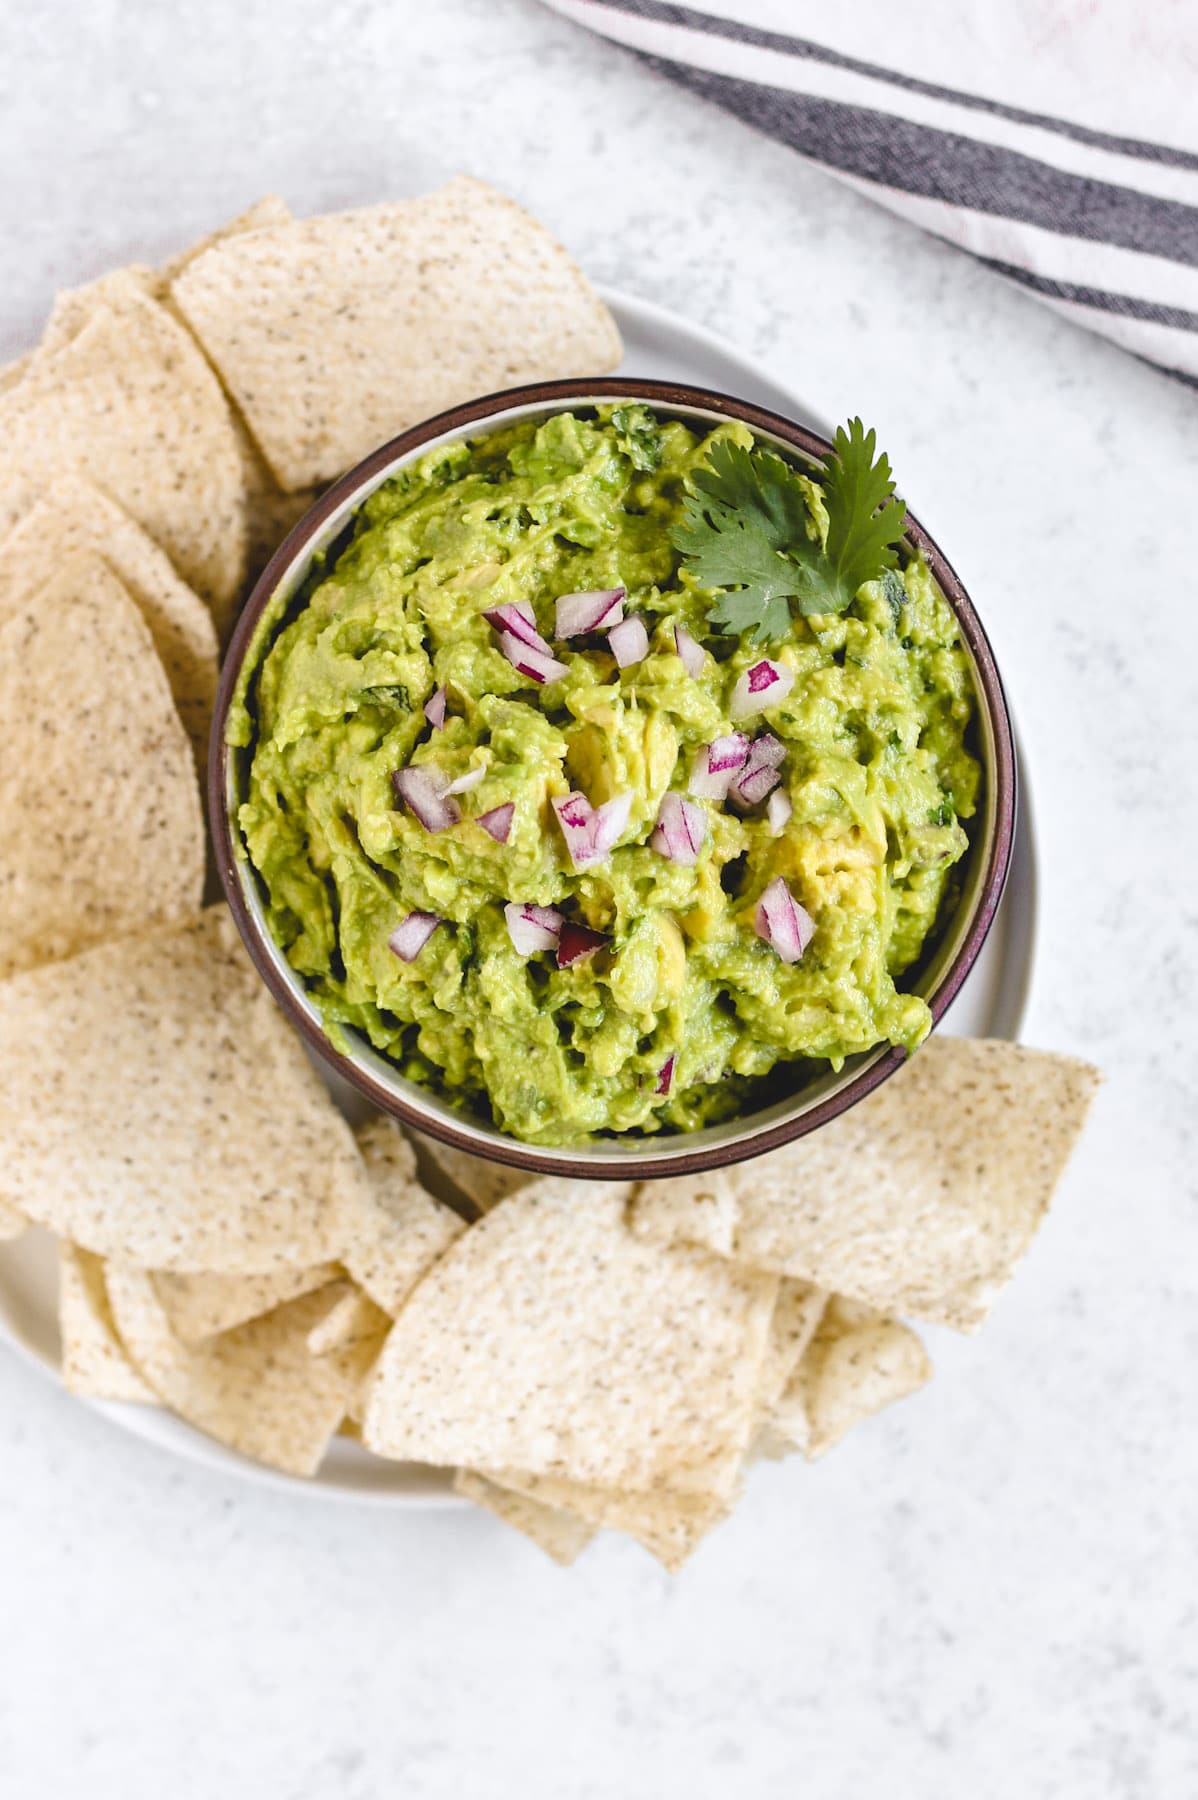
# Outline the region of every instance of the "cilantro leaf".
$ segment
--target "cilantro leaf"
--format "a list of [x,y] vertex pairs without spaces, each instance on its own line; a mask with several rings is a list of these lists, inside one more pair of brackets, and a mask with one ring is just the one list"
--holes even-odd
[[723,439],[692,474],[693,493],[685,497],[682,520],[671,536],[697,585],[718,592],[708,616],[721,632],[746,634],[760,644],[784,636],[790,627],[790,600],[795,600],[802,615],[846,610],[863,581],[878,577],[898,562],[894,545],[904,529],[905,506],[893,497],[894,485],[886,455],[875,457],[876,439],[856,418],[838,432],[821,482],[828,529],[822,542],[798,472],[770,451],[751,451]]
[[661,435],[648,408],[639,404],[615,408],[610,418],[619,436],[620,446],[628,456],[634,468],[643,472],[653,472],[659,467],[662,455]]

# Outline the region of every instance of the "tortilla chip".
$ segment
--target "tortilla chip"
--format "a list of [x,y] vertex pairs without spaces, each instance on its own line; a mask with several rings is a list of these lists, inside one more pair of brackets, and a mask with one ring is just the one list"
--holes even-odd
[[373,1344],[376,1354],[392,1325],[392,1318],[374,1303],[351,1282],[342,1282],[342,1289],[326,1314],[309,1333],[309,1350],[317,1356],[354,1349]]
[[175,1274],[151,1271],[155,1292],[174,1334],[186,1345],[193,1345],[257,1318],[278,1306],[338,1280],[339,1266],[328,1260],[308,1268],[280,1268],[257,1274]]
[[0,622],[0,714],[12,753],[4,757],[0,779],[0,824],[5,842],[0,872],[0,976],[75,954],[105,939],[194,917],[200,909],[205,863],[204,828],[193,757],[145,623],[120,583],[97,557],[74,557],[51,584]]
[[110,306],[118,310],[130,294],[159,302],[166,290],[166,284],[154,268],[144,264],[131,264],[108,272],[84,284],[58,292],[32,359],[39,365],[69,345],[100,311]]
[[0,1193],[32,1218],[101,1255],[121,1255],[155,1270],[246,1274],[312,1265],[337,1258],[346,1209],[367,1179],[349,1127],[253,969],[224,907],[212,907],[191,927],[103,945],[78,958],[14,977],[0,991]]
[[642,1545],[673,1574],[679,1570],[708,1532],[730,1515],[734,1496],[692,1494],[660,1489],[645,1493],[627,1493],[557,1478],[504,1470],[490,1475],[494,1483],[539,1504],[573,1515],[592,1526],[621,1531]]
[[28,1227],[28,1220],[15,1208],[0,1198],[0,1242],[11,1241],[21,1236]]
[[[788,1274],[891,1312],[976,1331],[1028,1247],[1052,1196],[1099,1082],[1098,1072],[1084,1062],[1003,1042],[935,1036],[916,1052],[907,1066],[839,1118],[783,1149],[727,1172],[737,1203],[731,1255],[740,1263]],[[631,1211],[634,1232],[689,1242],[692,1230],[658,1202],[655,1183],[639,1188]]]
[[0,394],[7,392],[19,385],[32,363],[33,354],[29,353],[0,368]]
[[809,1349],[826,1311],[829,1299],[826,1292],[807,1283],[784,1279],[780,1282],[759,1377],[756,1403],[757,1417],[764,1421],[774,1414]]
[[211,614],[199,597],[177,575],[168,557],[124,510],[88,482],[75,475],[57,480],[0,543],[0,619],[34,596],[77,553],[91,553],[102,558],[140,610],[166,674],[178,714],[192,742],[199,770],[206,770],[209,732],[218,678],[218,648]]
[[414,1150],[392,1120],[380,1116],[357,1131],[357,1142],[370,1176],[370,1198],[347,1218],[341,1257],[353,1279],[388,1315],[396,1316],[418,1282],[465,1229],[464,1221],[451,1209],[433,1198],[417,1180]]
[[596,1528],[572,1515],[500,1486],[474,1471],[458,1470],[454,1479],[454,1489],[473,1502],[487,1509],[502,1521],[520,1531],[560,1565],[569,1567],[596,1534]]
[[267,195],[230,221],[202,238],[162,266],[158,274],[165,287],[176,278],[198,257],[211,248],[243,233],[286,224],[291,221],[293,216],[286,202],[279,196]]
[[724,1256],[732,1256],[739,1203],[728,1172],[714,1170],[703,1173],[655,1180],[639,1186],[631,1211],[631,1224],[637,1234],[650,1241],[662,1243],[686,1242]]
[[103,1262],[89,1253],[65,1242],[59,1244],[59,1280],[58,1313],[61,1343],[61,1370],[65,1386],[73,1393],[95,1399],[156,1404],[156,1396],[129,1359],[118,1336],[107,1297]]
[[413,1130],[409,1133],[419,1151],[433,1167],[447,1177],[457,1191],[481,1213],[487,1212],[508,1196],[534,1184],[539,1177],[529,1171],[494,1162],[442,1143],[423,1133]]
[[490,1470],[513,1468],[613,1488],[644,1490],[657,1485],[714,1491],[733,1485],[749,1432],[758,1373],[776,1293],[775,1282],[696,1251],[643,1244],[624,1229],[623,1216],[628,1184],[544,1180],[503,1202],[453,1244],[411,1295],[388,1339],[367,1403],[364,1441],[381,1455]]
[[190,1348],[173,1335],[149,1273],[116,1259],[106,1266],[107,1289],[116,1325],[127,1352],[156,1394],[178,1415],[227,1446],[274,1467],[298,1475],[314,1475],[346,1411],[346,1403],[362,1373],[347,1359],[311,1356],[307,1336],[329,1306],[323,1290],[301,1297],[251,1322]]
[[125,291],[117,308],[106,304],[59,353],[34,361],[21,382],[0,398],[0,534],[8,531],[56,477],[70,473],[86,475],[126,509],[169,556],[182,576],[212,606],[219,632],[230,613],[245,570],[244,482],[230,410],[216,379],[190,336],[162,305],[135,291]]
[[914,1392],[932,1377],[932,1365],[922,1342],[908,1327],[861,1304],[834,1297],[785,1394],[774,1410],[768,1427],[773,1438],[815,1460],[840,1441],[852,1428],[890,1404]]
[[528,213],[480,181],[460,177],[428,196],[246,234],[216,246],[196,258],[171,287],[172,298],[218,368],[281,486],[290,491],[331,480],[402,429],[457,402],[532,379],[598,373],[619,363],[622,348],[612,317],[569,256]]

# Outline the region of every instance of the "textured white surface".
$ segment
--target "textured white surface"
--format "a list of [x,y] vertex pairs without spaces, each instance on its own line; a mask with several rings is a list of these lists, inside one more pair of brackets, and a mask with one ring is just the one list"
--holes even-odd
[[765,1468],[742,1511],[673,1583],[629,1543],[600,1543],[565,1575],[487,1518],[322,1506],[223,1481],[133,1444],[7,1355],[0,1360],[0,1788],[28,1800],[241,1800],[664,1797],[886,1794],[898,1800],[1185,1800],[1198,1790],[1195,1535],[1198,1230],[1194,1168],[1197,709],[1191,521],[1198,482],[1198,406],[1192,393],[1091,339],[525,0],[158,7],[75,2],[10,10],[0,71],[0,354],[20,351],[59,285],[129,257],[162,255],[272,187],[303,211],[367,201],[468,169],[498,180],[555,226],[594,273],[727,332],[834,415],[861,408],[891,450],[911,499],[985,603],[1035,760],[1046,882],[1040,979],[1029,1036],[1100,1060],[1111,1077],[1055,1212],[1026,1268],[980,1340],[934,1339],[938,1380],[816,1468]]

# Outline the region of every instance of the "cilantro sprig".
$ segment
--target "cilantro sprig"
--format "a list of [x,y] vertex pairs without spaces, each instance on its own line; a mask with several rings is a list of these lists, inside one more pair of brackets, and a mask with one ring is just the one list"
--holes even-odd
[[906,509],[895,488],[887,456],[876,451],[876,434],[856,418],[836,432],[833,451],[819,481],[826,518],[826,532],[810,504],[803,477],[776,454],[721,440],[691,478],[695,492],[685,498],[683,519],[671,535],[697,585],[717,593],[708,617],[719,631],[764,643],[784,637],[790,628],[792,600],[803,616],[846,611],[860,586],[897,564],[896,544],[904,528]]

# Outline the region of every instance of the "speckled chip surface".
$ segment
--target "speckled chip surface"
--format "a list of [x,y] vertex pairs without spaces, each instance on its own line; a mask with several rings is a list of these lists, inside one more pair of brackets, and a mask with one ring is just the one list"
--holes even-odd
[[64,1385],[72,1392],[91,1399],[155,1403],[156,1395],[131,1362],[116,1331],[107,1296],[103,1260],[66,1242],[59,1244],[59,1278],[58,1315],[61,1345],[61,1366]]
[[357,1141],[369,1175],[369,1196],[361,1199],[357,1190],[352,1212],[347,1215],[342,1258],[351,1276],[378,1307],[395,1317],[418,1282],[465,1229],[464,1219],[430,1195],[417,1178],[414,1150],[394,1122],[381,1116],[357,1130]]
[[571,1564],[596,1534],[597,1528],[569,1511],[546,1504],[530,1496],[501,1485],[474,1471],[459,1469],[454,1480],[454,1490],[525,1535],[562,1567]]
[[[728,1255],[748,1265],[776,1270],[877,1307],[969,1331],[976,1329],[1023,1256],[1050,1202],[1099,1082],[1098,1072],[1082,1061],[997,1040],[968,1040],[936,1035],[872,1095],[810,1135],[725,1173],[736,1202]],[[672,1200],[659,1202],[654,1183],[638,1189],[631,1213],[635,1232],[690,1242],[691,1226]]]
[[230,237],[192,260],[172,284],[171,297],[219,370],[283,488],[293,489],[332,479],[407,426],[464,399],[531,380],[600,373],[617,365],[622,349],[613,318],[571,258],[537,221],[485,183],[461,176],[427,196]]
[[253,970],[223,907],[213,907],[194,925],[99,947],[79,958],[16,976],[0,992],[0,1194],[34,1219],[87,1248],[159,1270],[251,1273],[308,1266],[338,1257],[346,1192],[367,1179],[349,1127]]
[[746,1438],[777,1282],[694,1250],[645,1244],[625,1230],[626,1184],[543,1181],[505,1200],[457,1241],[415,1290],[388,1340],[367,1403],[364,1440],[382,1455],[491,1469],[512,1468],[606,1486],[645,1490],[661,1483],[686,1489],[732,1446],[733,1472]]
[[65,473],[85,474],[125,508],[172,559],[180,575],[211,605],[219,632],[228,618],[244,574],[246,543],[244,474],[229,406],[213,373],[192,338],[165,308],[144,293],[123,289],[119,307],[103,304],[61,350],[43,359],[35,357],[17,385],[0,395],[0,532],[6,532],[40,497],[47,483]]
[[278,1306],[337,1280],[340,1274],[338,1264],[328,1261],[306,1268],[281,1267],[258,1274],[182,1274],[156,1271],[153,1276],[154,1290],[175,1335],[185,1344],[194,1344],[253,1320]]
[[82,477],[68,475],[55,482],[0,542],[0,621],[22,602],[30,600],[79,552],[98,555],[116,576],[143,617],[164,670],[180,718],[192,742],[198,769],[206,769],[208,738],[218,678],[218,647],[211,611],[176,572],[168,557],[124,509]]
[[145,622],[122,585],[98,557],[76,556],[34,597],[0,617],[0,708],[7,750],[0,762],[0,816],[5,834],[0,866],[0,977],[74,954],[109,938],[194,917],[200,909],[205,855],[204,829],[194,759]]

